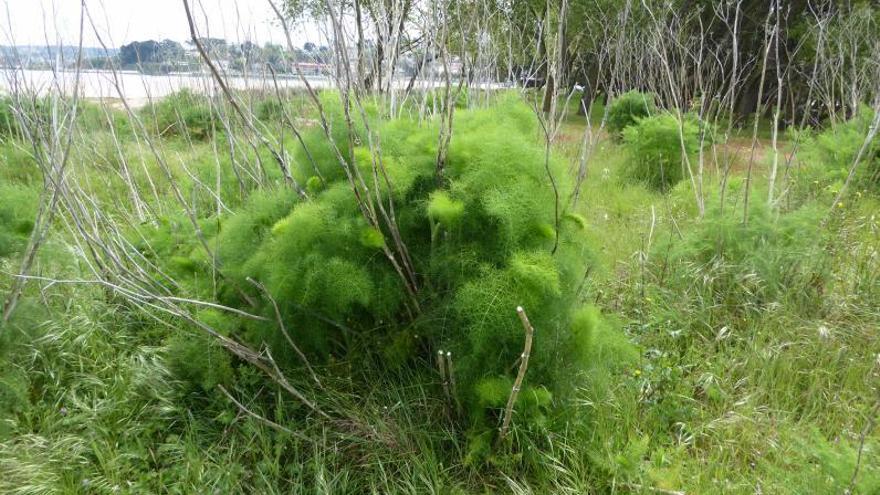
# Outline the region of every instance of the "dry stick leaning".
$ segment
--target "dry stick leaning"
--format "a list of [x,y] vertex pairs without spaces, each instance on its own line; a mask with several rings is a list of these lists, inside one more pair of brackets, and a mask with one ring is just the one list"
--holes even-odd
[[444,357],[444,351],[439,349],[437,357],[437,362],[442,381],[444,392],[448,398],[450,394],[449,387],[449,382],[446,369],[446,363]]
[[[53,117],[51,129],[52,143],[44,145],[47,162],[44,166],[44,193],[48,193],[50,183],[55,182],[51,193],[40,206],[19,270],[20,275],[27,275],[47,234],[59,200],[65,170],[67,166],[73,139],[74,123],[76,118],[80,94],[78,90],[80,83],[83,55],[83,41],[85,5],[84,0],[81,4],[79,31],[79,39],[75,69],[74,92],[69,113],[65,115],[69,120],[66,136],[61,138],[62,126],[58,124],[57,117]],[[9,292],[0,305],[0,324],[8,323],[24,289],[24,278],[15,278]],[[21,121],[23,130],[30,134],[23,114],[16,118]],[[31,137],[35,152],[34,158],[42,154],[37,153],[38,141]],[[20,102],[20,97],[15,90],[12,95]],[[57,179],[52,178],[50,172],[57,172]],[[58,99],[62,99],[60,89]],[[58,152],[61,157],[55,157]]]
[[273,155],[283,175],[285,182],[291,185],[301,198],[308,199],[308,194],[300,185],[298,181],[291,175],[290,170],[285,158],[256,127],[250,115],[245,114],[240,106],[214,63],[205,49],[198,35],[189,4],[189,0],[182,0],[188,24],[192,42],[211,73],[214,79],[220,87],[229,104],[242,119],[245,125]]
[[314,381],[318,386],[322,386],[320,381],[316,373],[309,362],[306,356],[291,338],[282,317],[281,312],[275,299],[264,285],[250,277],[246,277],[246,280],[259,289],[269,300],[274,310],[277,324],[283,335],[290,346],[302,361]]
[[445,353],[446,361],[446,371],[449,384],[450,392],[455,402],[458,408],[457,395],[456,384],[454,376],[454,372],[452,358],[452,353],[448,351]]
[[523,308],[519,305],[517,312],[525,331],[525,341],[524,350],[521,356],[520,364],[517,376],[512,389],[504,412],[499,439],[503,439],[508,433],[513,411],[513,407],[515,403],[523,382],[528,366],[529,357],[533,339],[534,330]]

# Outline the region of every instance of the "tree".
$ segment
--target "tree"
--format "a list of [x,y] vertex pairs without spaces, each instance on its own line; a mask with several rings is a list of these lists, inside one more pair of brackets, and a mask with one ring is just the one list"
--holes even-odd
[[159,56],[160,61],[168,63],[182,60],[185,56],[185,51],[183,47],[180,43],[169,39],[165,39],[160,43]]
[[283,72],[287,70],[287,64],[289,60],[289,56],[281,46],[276,44],[266,43],[262,50],[265,61],[271,68],[273,70],[277,72]]
[[250,41],[246,41],[236,45],[231,45],[230,52],[233,67],[237,70],[242,71],[253,65],[258,61],[263,58],[263,51],[261,47]]
[[120,63],[124,66],[137,65],[146,63],[159,61],[159,56],[162,45],[154,40],[149,40],[141,42],[136,41],[120,47],[119,56]]
[[[203,37],[198,39],[202,46],[207,52],[211,56],[220,58],[224,58],[228,55],[229,49],[228,43],[225,39],[205,37]],[[194,45],[191,40],[186,43],[192,45]]]

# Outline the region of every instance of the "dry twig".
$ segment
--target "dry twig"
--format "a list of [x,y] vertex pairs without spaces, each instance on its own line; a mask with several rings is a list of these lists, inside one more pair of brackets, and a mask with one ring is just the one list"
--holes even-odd
[[521,306],[517,308],[517,313],[525,331],[525,341],[524,350],[520,358],[520,363],[518,373],[511,391],[504,413],[500,432],[499,439],[503,439],[508,433],[512,417],[513,409],[515,403],[522,386],[528,366],[529,358],[532,345],[534,330],[524,310]]

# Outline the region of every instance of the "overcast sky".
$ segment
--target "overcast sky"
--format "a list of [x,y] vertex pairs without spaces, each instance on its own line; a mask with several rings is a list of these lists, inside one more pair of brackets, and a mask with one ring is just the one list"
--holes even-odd
[[[133,41],[170,39],[182,42],[190,38],[182,0],[85,0],[101,35],[109,46],[114,47]],[[0,5],[4,10],[0,15],[0,44],[29,44],[44,45],[47,31],[51,44],[57,44],[57,35],[67,44],[77,44],[81,0],[0,0]],[[282,30],[278,24],[267,0],[190,0],[201,35],[239,41],[249,40],[261,44],[268,42],[286,44]],[[316,27],[298,27],[294,34],[294,43],[300,46],[306,41],[322,44]],[[97,41],[87,21],[84,45],[97,46]]]

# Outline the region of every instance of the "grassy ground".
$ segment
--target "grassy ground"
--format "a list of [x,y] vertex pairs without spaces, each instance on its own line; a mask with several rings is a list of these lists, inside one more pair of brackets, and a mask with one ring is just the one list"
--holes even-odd
[[[625,151],[607,138],[597,144],[578,209],[586,220],[597,269],[586,278],[582,295],[617,320],[640,351],[639,365],[615,381],[600,384],[586,378],[564,409],[573,419],[568,427],[544,439],[529,468],[503,460],[468,465],[463,439],[447,415],[436,374],[415,370],[399,371],[381,382],[368,372],[330,363],[325,370],[339,395],[333,399],[374,430],[371,437],[343,439],[319,423],[290,424],[285,433],[244,413],[220,390],[205,392],[183,379],[168,355],[174,332],[130,311],[95,288],[68,286],[30,287],[20,310],[0,337],[0,493],[465,493],[845,493],[858,463],[855,493],[880,493],[880,431],[868,431],[880,384],[879,198],[869,194],[855,196],[822,226],[828,195],[795,197],[786,212],[767,221],[766,231],[742,230],[729,218],[742,216],[742,178],[748,154],[739,140],[723,146],[720,155],[736,155],[725,213],[718,213],[718,167],[707,165],[707,215],[700,219],[687,180],[665,195],[624,179]],[[212,196],[200,195],[192,177],[213,178],[212,144],[169,138],[161,145],[178,158],[171,165],[193,199],[211,205]],[[271,420],[284,422],[297,408],[246,370],[229,394]],[[60,254],[72,248],[59,228],[43,251],[35,272],[78,275],[83,268]],[[13,144],[6,143],[0,170],[1,182],[35,194],[37,181]],[[584,123],[574,117],[567,120],[556,144],[559,155],[576,160]],[[145,163],[135,177],[160,198],[171,193],[152,163]],[[756,162],[755,203],[764,203],[768,148],[762,141]],[[723,258],[700,256],[722,231],[738,250]],[[105,201],[127,208],[118,181],[107,179]],[[0,273],[16,271],[16,257],[0,258]],[[105,143],[106,132],[94,132],[95,143]],[[5,292],[10,278],[3,276],[0,285]],[[85,145],[80,153],[103,149]]]
[[[748,271],[722,295],[711,278],[724,276],[728,267],[707,264],[690,266],[681,279],[663,274],[667,253],[676,249],[693,230],[713,229],[712,219],[698,220],[689,187],[680,187],[665,197],[619,181],[615,170],[623,159],[618,149],[605,142],[594,162],[592,180],[588,182],[584,210],[602,253],[604,270],[595,281],[597,297],[609,311],[615,311],[626,319],[631,337],[643,347],[646,356],[640,378],[643,408],[630,432],[640,432],[648,442],[663,445],[656,461],[657,485],[693,493],[840,493],[848,485],[855,463],[855,446],[871,416],[880,369],[876,308],[857,300],[875,290],[849,285],[866,259],[857,254],[880,240],[876,220],[877,198],[860,197],[830,230],[846,238],[812,239],[818,246],[795,257],[828,257],[834,285],[822,288],[823,309],[805,307],[796,298],[748,308]],[[749,162],[750,144],[742,147],[738,140],[719,148],[734,160],[732,182],[740,181]],[[755,159],[756,189],[765,188],[769,144],[760,140]],[[862,465],[864,494],[876,491],[877,457]],[[795,235],[837,235],[805,229]],[[743,311],[730,311],[731,299],[746,306]],[[718,175],[710,171],[705,183],[718,183]],[[826,208],[810,219],[819,223]],[[876,449],[876,439],[866,450]]]

